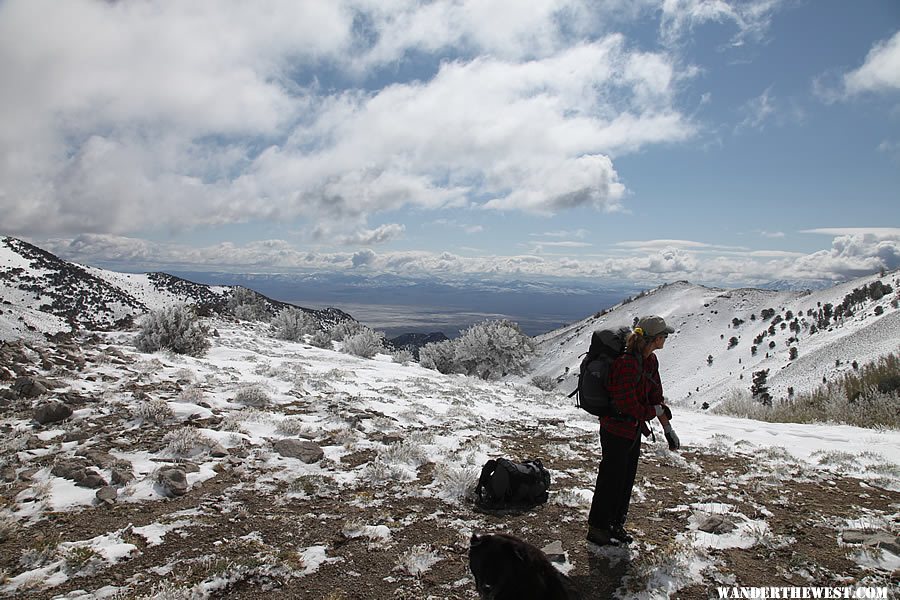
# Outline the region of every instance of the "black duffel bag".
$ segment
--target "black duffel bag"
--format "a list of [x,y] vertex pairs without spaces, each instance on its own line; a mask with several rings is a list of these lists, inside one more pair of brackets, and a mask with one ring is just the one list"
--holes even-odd
[[547,502],[550,483],[550,474],[543,466],[540,459],[528,460],[520,464],[504,458],[488,460],[483,467],[476,489],[476,505],[487,510],[508,509],[527,509]]

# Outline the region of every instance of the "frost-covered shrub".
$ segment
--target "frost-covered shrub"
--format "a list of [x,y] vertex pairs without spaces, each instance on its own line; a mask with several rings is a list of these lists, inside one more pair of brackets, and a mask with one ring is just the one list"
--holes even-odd
[[454,340],[455,362],[464,373],[488,380],[498,378],[510,374],[521,374],[528,360],[535,348],[533,341],[523,333],[518,325],[508,320],[484,321],[472,326],[463,332],[459,338]]
[[235,403],[254,408],[263,408],[269,405],[270,401],[269,394],[263,386],[258,384],[247,384],[237,391],[233,400]]
[[162,440],[171,454],[177,456],[188,456],[199,453],[214,447],[215,443],[194,427],[182,427],[166,434]]
[[455,361],[455,348],[453,340],[447,340],[440,342],[435,342],[429,343],[420,349],[419,356],[420,366],[430,369],[439,371],[441,373],[448,374],[457,372]]
[[248,408],[235,412],[231,412],[225,416],[220,427],[222,431],[241,432],[247,423],[268,423],[272,421],[272,414],[268,412],[254,408]]
[[358,333],[365,327],[357,321],[349,320],[345,320],[332,326],[329,330],[329,334],[332,341],[342,341],[348,337]]
[[344,338],[342,348],[343,352],[358,356],[365,358],[370,358],[379,353],[384,351],[384,334],[380,332],[376,332],[368,328],[362,328],[356,333],[348,336]]
[[427,455],[419,444],[407,442],[392,443],[379,453],[378,458],[389,464],[405,464],[417,468],[429,462]]
[[415,360],[413,355],[410,351],[406,350],[399,350],[391,353],[391,357],[393,362],[399,364],[407,365]]
[[288,416],[277,423],[276,430],[277,432],[283,435],[290,436],[295,436],[312,432],[313,427],[301,417],[297,416]]
[[204,392],[202,388],[196,385],[191,385],[182,390],[182,391],[179,395],[179,400],[185,403],[198,404],[204,400]]
[[478,473],[471,469],[438,465],[436,469],[435,478],[439,497],[449,502],[456,503],[468,499],[474,499],[478,478]]
[[137,349],[143,352],[155,352],[162,349],[168,349],[179,354],[184,354],[192,356],[201,356],[210,346],[207,330],[201,323],[194,310],[186,305],[178,305],[170,307],[152,311],[143,318],[140,331],[137,336],[135,342]]
[[421,544],[412,547],[403,553],[398,557],[397,570],[404,572],[409,575],[416,577],[420,576],[441,560],[440,556],[426,544]]
[[296,308],[290,307],[284,309],[278,313],[270,323],[273,337],[284,340],[291,341],[302,341],[303,336],[314,334],[320,330],[319,324],[313,316],[306,312]]
[[401,481],[411,481],[415,479],[415,476],[410,469],[398,464],[385,462],[379,458],[377,458],[365,467],[361,475],[361,479],[375,486]]
[[268,321],[270,317],[267,304],[264,297],[259,293],[244,287],[235,287],[228,303],[228,312],[232,314],[236,319],[251,321]]
[[333,347],[331,334],[327,331],[318,331],[310,337],[309,342],[312,346],[325,349],[332,349]]
[[531,380],[531,384],[543,391],[550,392],[556,389],[557,384],[556,379],[546,375],[539,375],[533,377]]
[[147,421],[159,424],[166,421],[174,416],[171,409],[166,402],[160,399],[150,399],[152,400],[141,401],[133,408],[132,413],[134,417]]

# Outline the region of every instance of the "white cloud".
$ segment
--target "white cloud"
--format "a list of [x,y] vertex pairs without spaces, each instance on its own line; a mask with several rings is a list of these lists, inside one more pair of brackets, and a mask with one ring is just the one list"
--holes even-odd
[[366,245],[383,244],[398,238],[405,232],[405,226],[398,224],[386,224],[374,229],[366,229],[360,230],[351,235],[342,237],[339,242],[346,245]]
[[879,92],[900,89],[900,30],[890,38],[876,43],[867,55],[864,64],[859,68],[844,75],[843,81],[846,92],[851,95],[867,92]]
[[896,239],[900,238],[900,228],[892,227],[840,227],[838,228],[821,228],[801,230],[801,233],[809,233],[826,235],[831,236],[870,236],[876,239]]
[[763,237],[780,239],[785,237],[785,233],[780,231],[772,232],[767,231],[763,230],[758,233]]
[[[0,4],[0,69],[4,74],[0,107],[0,205],[8,232],[29,234],[124,233],[248,222],[305,220],[324,230],[364,230],[370,215],[412,206],[433,209],[473,205],[546,214],[581,206],[618,211],[626,192],[610,157],[656,144],[689,139],[697,128],[674,104],[677,83],[694,74],[666,52],[642,52],[629,47],[622,35],[583,36],[579,33],[598,22],[597,6],[583,0],[540,0],[524,12],[517,2],[418,3],[410,1],[345,0],[341,2],[270,0],[265,8],[237,1],[108,3],[74,0],[61,6],[47,0],[13,0]],[[450,51],[455,58],[421,80],[398,82],[380,89],[328,87],[313,78],[322,70],[340,81],[367,76],[415,51],[439,58]]]
[[839,280],[900,266],[900,235],[853,234],[834,237],[831,248],[807,254],[773,250],[757,250],[708,252],[713,245],[694,242],[665,246],[653,244],[628,248],[628,252],[612,256],[577,256],[528,254],[515,256],[485,256],[465,257],[446,252],[440,253],[417,251],[376,253],[370,249],[335,253],[302,251],[284,240],[268,240],[241,245],[229,243],[197,248],[105,235],[83,235],[71,240],[55,239],[39,244],[60,256],[89,264],[105,264],[115,268],[142,269],[269,271],[339,271],[353,269],[409,275],[459,277],[484,274],[585,278],[620,278],[649,283],[686,279],[699,283],[750,284],[782,279]]
[[783,3],[781,0],[662,0],[662,16],[660,28],[662,39],[670,44],[678,43],[683,39],[690,36],[695,28],[708,23],[728,23],[737,29],[731,40],[731,45],[738,46],[744,44],[746,39],[760,39],[769,29],[772,16]]
[[737,126],[737,130],[749,128],[758,129],[762,129],[767,121],[776,114],[775,102],[771,92],[771,87],[768,87],[760,96],[750,99],[741,107],[740,112],[745,115],[743,119]]

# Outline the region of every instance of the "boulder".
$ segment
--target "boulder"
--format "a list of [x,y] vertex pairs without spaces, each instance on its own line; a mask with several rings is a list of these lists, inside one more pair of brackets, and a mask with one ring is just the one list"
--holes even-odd
[[43,425],[62,421],[72,416],[73,412],[72,408],[61,402],[54,401],[40,405],[34,411],[33,416],[34,420]]
[[715,514],[710,514],[700,519],[698,526],[699,530],[708,533],[719,535],[733,531],[736,526],[733,521],[727,515]]
[[111,483],[114,485],[126,485],[134,480],[134,475],[130,465],[125,466],[117,465],[111,469]]
[[216,443],[210,448],[209,452],[211,457],[216,458],[223,458],[229,456],[229,451],[224,447],[220,444]]
[[85,449],[77,451],[75,456],[83,457],[89,460],[93,464],[102,468],[108,468],[116,462],[115,458],[107,452],[97,449]]
[[113,504],[117,498],[118,492],[116,488],[112,486],[104,486],[97,491],[95,495],[97,499],[100,503]]
[[51,474],[55,476],[76,481],[84,478],[85,474],[85,466],[82,462],[66,460],[56,463],[51,470]]
[[298,439],[283,439],[275,442],[273,446],[276,452],[282,456],[292,458],[296,458],[307,464],[316,463],[324,457],[324,452],[320,446],[311,441]]
[[85,469],[83,477],[79,480],[76,480],[76,486],[92,489],[96,489],[108,486],[108,482],[96,471],[92,469]]
[[165,494],[171,496],[181,496],[187,493],[188,489],[188,484],[184,470],[176,468],[164,468],[157,473],[157,481],[162,488]]
[[26,398],[36,398],[48,392],[48,387],[43,383],[30,376],[17,377],[11,388],[20,396]]

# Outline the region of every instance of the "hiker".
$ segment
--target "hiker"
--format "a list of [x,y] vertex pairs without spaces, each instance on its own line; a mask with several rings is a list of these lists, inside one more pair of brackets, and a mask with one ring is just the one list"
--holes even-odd
[[629,544],[634,538],[624,529],[640,453],[641,435],[650,435],[646,422],[658,417],[663,427],[671,451],[680,448],[680,442],[669,422],[672,413],[665,404],[659,374],[659,363],[654,353],[665,346],[666,337],[675,331],[660,316],[649,316],[640,319],[626,340],[624,353],[614,360],[609,370],[608,391],[615,414],[600,417],[601,427],[600,431],[602,454],[589,519],[588,540],[599,545]]

